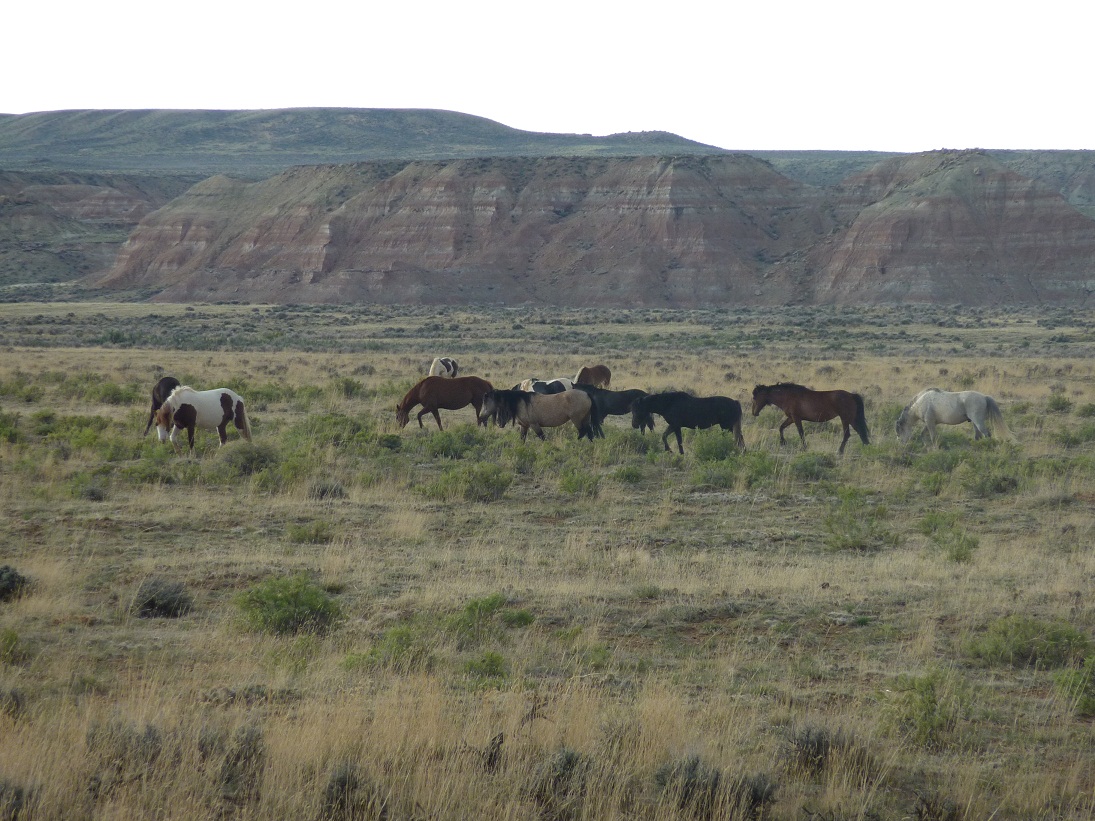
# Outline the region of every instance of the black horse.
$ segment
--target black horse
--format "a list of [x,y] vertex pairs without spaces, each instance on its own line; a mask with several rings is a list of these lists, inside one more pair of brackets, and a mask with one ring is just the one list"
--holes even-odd
[[[590,418],[590,423],[596,435],[604,438],[602,424],[607,415],[625,415],[631,413],[633,404],[637,399],[647,396],[647,392],[637,389],[615,391],[599,388],[589,384],[575,383],[574,389],[583,391],[588,394],[592,402],[592,410]],[[650,429],[653,430],[652,419]]]
[[157,383],[153,389],[151,409],[144,435],[147,435],[152,425],[154,417],[156,412],[175,388],[180,386],[179,380],[171,376],[164,376]]
[[738,448],[744,452],[745,444],[742,434],[742,405],[735,400],[724,396],[696,397],[684,392],[667,392],[638,398],[632,405],[632,427],[646,430],[644,426],[654,427],[652,415],[656,413],[664,418],[668,426],[663,436],[664,449],[669,452],[668,437],[670,433],[675,433],[680,454],[684,454],[681,432],[683,427],[704,429],[718,425],[724,430],[733,430]]

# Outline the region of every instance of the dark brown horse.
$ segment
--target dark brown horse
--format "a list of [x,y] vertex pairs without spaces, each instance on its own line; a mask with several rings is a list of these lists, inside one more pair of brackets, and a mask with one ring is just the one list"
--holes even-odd
[[150,413],[144,434],[147,435],[153,423],[156,412],[163,404],[174,389],[180,386],[180,381],[172,376],[163,376],[154,387],[152,393],[152,400]]
[[806,445],[802,421],[822,423],[839,416],[843,427],[843,439],[837,453],[842,454],[850,435],[850,427],[854,428],[864,444],[869,444],[869,434],[866,422],[862,395],[841,390],[815,391],[794,383],[779,383],[769,386],[757,385],[753,392],[752,414],[755,418],[765,406],[772,404],[787,414],[779,429],[781,445],[785,444],[784,429],[793,423],[797,427],[804,449]]
[[471,405],[475,409],[477,424],[486,425],[486,419],[480,416],[484,398],[493,388],[489,381],[472,376],[450,378],[439,376],[428,376],[412,387],[396,408],[398,424],[402,428],[408,424],[410,411],[421,403],[422,409],[417,416],[420,427],[424,427],[422,417],[428,413],[432,413],[436,419],[439,430],[443,430],[438,409],[455,410]]
[[573,379],[574,384],[584,384],[591,385],[602,388],[609,388],[611,377],[611,370],[606,366],[602,364],[598,364],[593,366],[583,366]]

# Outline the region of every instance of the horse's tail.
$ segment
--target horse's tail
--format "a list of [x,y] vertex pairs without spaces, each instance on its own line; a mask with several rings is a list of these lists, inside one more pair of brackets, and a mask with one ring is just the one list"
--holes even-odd
[[987,416],[993,428],[993,433],[998,435],[1008,440],[1015,441],[1016,438],[1007,425],[1001,410],[999,406],[992,397],[986,397],[986,402]]
[[251,430],[244,403],[242,399],[237,399],[235,407],[234,422],[235,426],[241,433],[244,439],[249,442],[252,440]]
[[856,415],[853,424],[853,426],[864,444],[869,444],[869,433],[865,413],[865,407],[863,397],[857,393],[852,393],[856,406]]

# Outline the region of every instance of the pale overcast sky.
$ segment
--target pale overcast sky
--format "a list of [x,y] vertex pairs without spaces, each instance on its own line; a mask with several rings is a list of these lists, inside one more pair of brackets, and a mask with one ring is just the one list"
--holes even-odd
[[1049,0],[1034,4],[961,0],[887,3],[870,0],[751,2],[681,0],[657,5],[609,0],[422,2],[295,3],[197,0],[175,4],[128,0],[13,1],[3,11],[5,79],[0,84],[0,112],[13,114],[67,109],[355,107],[436,108],[483,116],[513,127],[535,131],[602,134],[658,129],[728,149],[821,149],[919,151],[941,148],[1095,148],[1091,40],[1095,25],[1095,1]]

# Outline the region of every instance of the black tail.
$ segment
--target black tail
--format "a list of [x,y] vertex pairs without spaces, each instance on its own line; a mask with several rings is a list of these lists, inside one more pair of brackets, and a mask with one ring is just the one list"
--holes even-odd
[[864,444],[869,444],[869,433],[865,416],[865,412],[864,401],[861,395],[854,393],[853,396],[856,403],[856,415],[853,426]]

